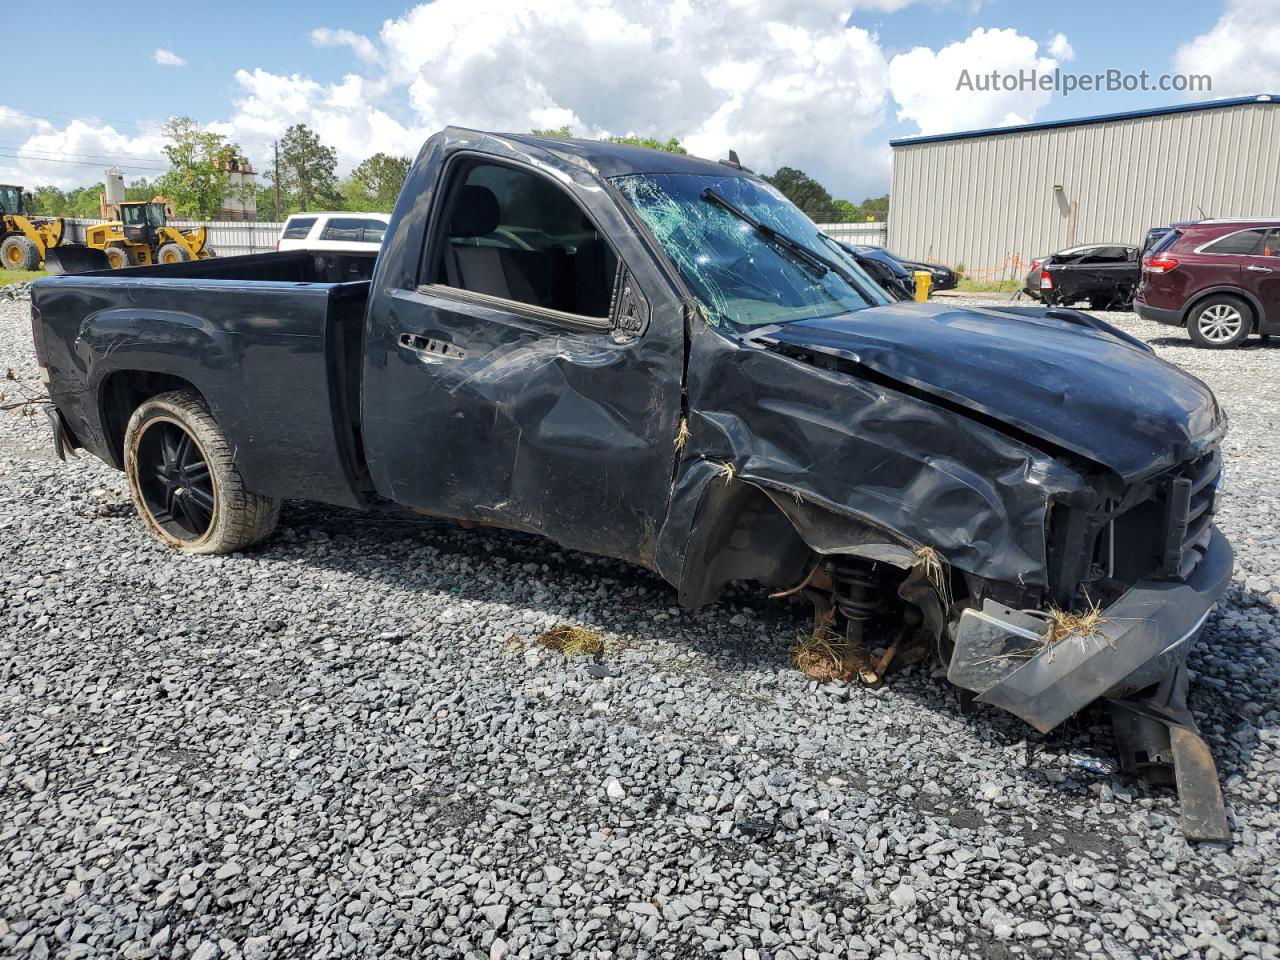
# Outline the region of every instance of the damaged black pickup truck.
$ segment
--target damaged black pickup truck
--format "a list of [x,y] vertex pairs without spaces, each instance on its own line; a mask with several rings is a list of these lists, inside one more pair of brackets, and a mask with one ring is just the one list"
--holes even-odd
[[358,507],[388,502],[435,515],[538,533],[570,548],[628,560],[660,573],[688,606],[710,603],[730,581],[748,580],[813,601],[819,626],[856,645],[868,629],[923,633],[957,685],[1046,732],[1100,697],[1109,700],[1126,770],[1176,776],[1188,836],[1228,835],[1214,764],[1185,704],[1185,656],[1231,577],[1232,548],[1212,524],[1225,419],[1209,389],[1121,331],[1073,310],[963,307],[893,302],[845,253],[767,183],[736,166],[632,147],[448,129],[428,140],[409,175],[378,257],[297,251],[41,279],[33,289],[34,344],[50,390],[58,451],[82,448],[127,472],[137,510],[154,536],[188,552],[231,552],[268,536],[287,497]]

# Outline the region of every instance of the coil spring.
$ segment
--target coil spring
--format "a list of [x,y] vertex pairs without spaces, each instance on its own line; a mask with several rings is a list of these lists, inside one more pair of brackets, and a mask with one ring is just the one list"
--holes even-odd
[[849,621],[864,621],[875,615],[881,607],[880,588],[876,579],[866,570],[853,568],[831,570],[835,582],[834,599],[837,608]]

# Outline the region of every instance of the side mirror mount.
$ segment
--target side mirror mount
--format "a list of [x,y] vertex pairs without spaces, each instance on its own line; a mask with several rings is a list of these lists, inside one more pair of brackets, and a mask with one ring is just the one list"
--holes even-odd
[[629,271],[622,267],[619,271],[615,296],[614,322],[610,334],[612,340],[617,343],[631,342],[644,334],[649,324],[650,310],[647,300],[643,296]]

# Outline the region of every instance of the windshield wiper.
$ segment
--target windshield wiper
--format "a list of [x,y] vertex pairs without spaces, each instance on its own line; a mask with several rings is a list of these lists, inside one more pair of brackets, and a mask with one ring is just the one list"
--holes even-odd
[[767,240],[773,243],[792,257],[792,259],[812,270],[815,275],[820,278],[833,271],[843,277],[843,273],[834,264],[784,233],[758,220],[709,187],[702,190],[701,199],[719,207],[747,224]]

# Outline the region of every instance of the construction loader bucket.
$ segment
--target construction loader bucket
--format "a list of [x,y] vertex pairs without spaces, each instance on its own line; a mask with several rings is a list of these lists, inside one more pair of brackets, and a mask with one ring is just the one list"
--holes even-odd
[[46,252],[45,263],[46,272],[51,275],[77,274],[110,269],[105,251],[88,247],[71,245],[51,249]]

